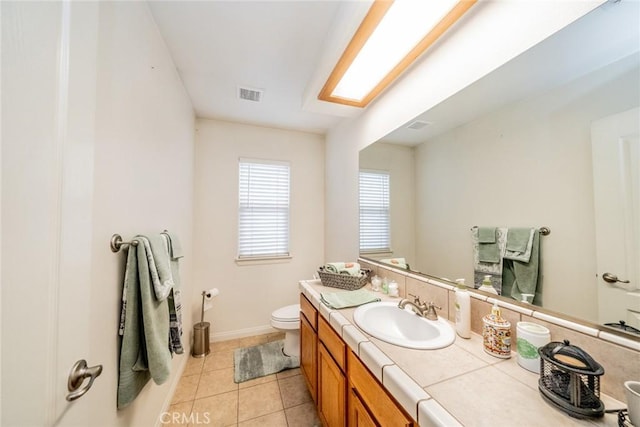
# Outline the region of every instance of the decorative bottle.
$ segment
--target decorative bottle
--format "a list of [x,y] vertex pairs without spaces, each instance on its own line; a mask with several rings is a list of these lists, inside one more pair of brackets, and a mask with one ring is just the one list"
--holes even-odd
[[501,311],[496,302],[492,308],[491,313],[483,317],[483,341],[484,351],[493,356],[500,358],[511,358],[511,337],[510,322],[501,317]]
[[455,317],[456,331],[459,336],[466,339],[470,338],[471,329],[470,326],[470,296],[465,284],[465,279],[456,279],[457,287],[455,291]]
[[498,293],[491,283],[491,276],[489,275],[485,275],[481,285],[478,289],[485,292],[493,294],[498,295]]

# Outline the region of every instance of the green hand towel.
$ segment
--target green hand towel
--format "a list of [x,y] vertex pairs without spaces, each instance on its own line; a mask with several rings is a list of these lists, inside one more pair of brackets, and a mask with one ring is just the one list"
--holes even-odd
[[529,243],[531,235],[531,228],[509,228],[507,234],[506,249],[510,251],[521,252],[525,252]]
[[332,293],[321,293],[321,301],[330,308],[339,309],[359,306],[367,303],[380,301],[380,299],[374,294],[364,289],[360,289],[353,291],[338,292]]
[[496,227],[474,227],[473,232],[477,240],[478,248],[478,259],[480,262],[491,263],[499,263],[501,258],[500,253],[500,247],[496,239]]
[[139,285],[140,289],[140,305],[142,309],[143,336],[149,373],[156,384],[162,384],[169,378],[171,365],[171,356],[169,348],[169,310],[167,298],[161,301],[156,300],[153,290],[148,261],[148,257],[145,253],[146,249],[145,245],[137,245]]
[[165,230],[162,234],[166,235],[170,241],[170,249],[169,249],[172,260],[176,260],[183,257],[184,255],[180,242],[176,234]]
[[137,252],[135,248],[131,246],[127,258],[124,289],[126,293],[126,306],[124,310],[123,336],[121,345],[119,365],[119,377],[117,393],[117,408],[122,409],[131,403],[150,379],[149,370],[140,369],[142,364],[146,365],[144,358],[140,357],[141,347],[142,324],[139,320],[140,289],[139,285]]
[[504,258],[528,263],[531,256],[535,228],[510,228],[507,233],[507,240],[505,249]]
[[[126,303],[124,329],[120,354],[118,391],[117,392],[117,405],[118,409],[128,406],[136,397],[151,377],[156,384],[162,384],[169,378],[171,363],[171,356],[169,350],[169,312],[167,300],[159,301],[155,298],[149,264],[145,245],[140,243],[136,246],[129,249],[125,274]],[[135,236],[140,240],[142,236]]]
[[147,236],[149,247],[145,246],[148,256],[151,255],[149,262],[150,265],[154,264],[157,272],[157,279],[153,280],[155,296],[158,301],[165,300],[168,296],[174,285],[170,262],[169,250],[167,244],[162,235],[157,234]]
[[534,304],[541,302],[541,289],[538,285],[540,251],[539,240],[539,231],[535,230],[533,238],[531,253],[529,262],[525,262],[514,260],[505,260],[503,275],[503,295],[509,295],[518,301],[522,301],[522,294],[534,294]]
[[500,254],[499,247],[497,243],[479,243],[478,246],[479,261],[489,263],[498,263],[500,260]]
[[478,242],[481,243],[496,243],[496,227],[479,227],[478,230]]

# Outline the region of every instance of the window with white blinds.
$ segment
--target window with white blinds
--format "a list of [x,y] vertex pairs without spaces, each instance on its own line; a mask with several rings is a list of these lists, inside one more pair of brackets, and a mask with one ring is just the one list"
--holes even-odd
[[360,212],[360,252],[383,252],[390,251],[390,221],[389,202],[390,198],[389,189],[389,174],[386,172],[370,171],[361,171],[359,175],[360,201],[359,200]]
[[289,227],[290,205],[290,168],[288,163],[282,162],[240,159],[239,166],[239,222],[238,255],[239,259],[289,256]]

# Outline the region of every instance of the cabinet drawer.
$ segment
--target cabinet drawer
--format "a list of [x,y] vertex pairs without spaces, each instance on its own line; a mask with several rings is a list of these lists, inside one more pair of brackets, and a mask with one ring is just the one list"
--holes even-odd
[[300,294],[300,307],[301,311],[307,319],[309,323],[313,330],[317,331],[317,310],[312,304],[304,295],[305,294]]
[[359,396],[363,403],[380,425],[385,426],[413,426],[413,420],[398,406],[394,400],[372,374],[367,369],[352,351],[348,351],[348,376],[351,390],[350,393],[354,391]]
[[330,325],[322,316],[318,316],[319,319],[318,324],[318,339],[323,342],[329,352],[335,360],[337,364],[344,373],[345,370],[345,362],[346,358],[345,354],[346,346],[344,342],[338,334],[333,329]]

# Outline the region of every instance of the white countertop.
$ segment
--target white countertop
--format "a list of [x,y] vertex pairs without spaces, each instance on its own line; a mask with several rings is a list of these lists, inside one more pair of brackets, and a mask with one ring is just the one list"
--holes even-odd
[[[471,339],[463,339],[457,336],[453,345],[439,350],[414,350],[386,343],[365,333],[356,326],[352,316],[356,308],[336,310],[331,309],[320,302],[320,292],[342,292],[342,290],[323,286],[319,280],[300,281],[300,290],[305,295],[363,362],[412,417],[422,426],[530,426],[534,427],[551,426],[618,426],[617,413],[608,414],[598,419],[576,419],[547,403],[538,390],[538,375],[518,366],[516,353],[509,359],[498,359],[484,352],[481,335],[472,333]],[[601,394],[606,409],[626,408],[625,404]],[[381,300],[400,300],[380,293]]]

